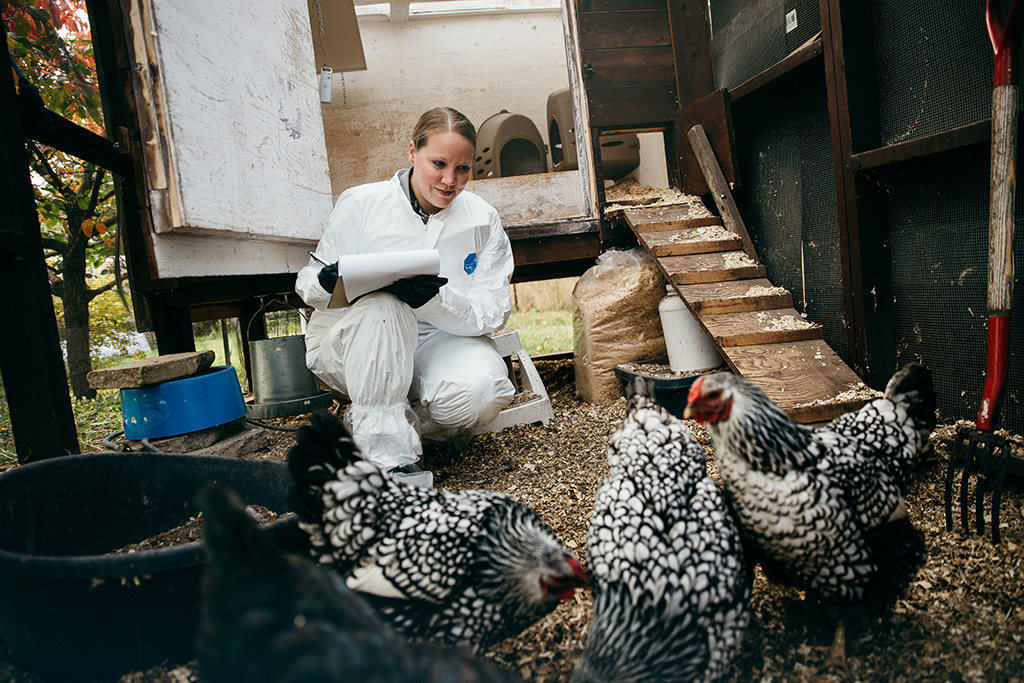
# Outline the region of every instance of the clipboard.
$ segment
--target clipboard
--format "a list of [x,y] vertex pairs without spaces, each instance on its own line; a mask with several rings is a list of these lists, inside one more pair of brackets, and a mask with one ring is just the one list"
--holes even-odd
[[332,309],[348,307],[357,298],[367,293],[378,290],[391,284],[400,279],[420,275],[438,275],[440,268],[440,257],[437,249],[424,249],[363,254],[343,255],[338,260],[339,279],[332,293],[328,308]]

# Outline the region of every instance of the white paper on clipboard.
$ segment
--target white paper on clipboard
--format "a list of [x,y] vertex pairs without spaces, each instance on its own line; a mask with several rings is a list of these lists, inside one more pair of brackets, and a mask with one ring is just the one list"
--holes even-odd
[[362,295],[385,287],[400,279],[420,275],[438,275],[440,267],[439,253],[437,249],[386,252],[340,256],[338,264],[339,279],[327,308],[340,308],[348,306],[352,300]]

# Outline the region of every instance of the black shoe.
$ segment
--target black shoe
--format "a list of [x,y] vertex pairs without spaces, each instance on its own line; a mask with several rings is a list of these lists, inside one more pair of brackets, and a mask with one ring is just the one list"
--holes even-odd
[[411,463],[401,466],[397,466],[392,468],[387,471],[388,474],[411,474],[424,471],[415,463]]
[[471,437],[467,435],[458,435],[450,439],[443,441],[428,439],[422,440],[422,462],[427,469],[433,469],[450,465],[469,443]]

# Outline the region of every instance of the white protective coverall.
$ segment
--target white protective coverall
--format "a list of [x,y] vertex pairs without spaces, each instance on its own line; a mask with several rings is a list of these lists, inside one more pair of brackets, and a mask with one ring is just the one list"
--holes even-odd
[[[491,422],[516,393],[505,364],[487,335],[503,327],[511,310],[509,284],[513,269],[511,246],[495,209],[474,193],[464,190],[445,208],[431,216],[426,224],[410,205],[407,168],[386,181],[352,187],[339,196],[315,253],[327,263],[336,262],[341,255],[436,248],[440,256],[440,275],[449,279],[434,298],[415,310],[390,293],[379,291],[365,295],[346,308],[327,309],[330,295],[318,281],[321,265],[312,260],[297,275],[296,292],[314,310],[306,330],[306,365],[329,386],[347,395],[352,402],[344,418],[364,456],[385,470],[416,462],[421,451],[420,435],[444,439],[472,426]],[[409,399],[419,400],[414,414]]]

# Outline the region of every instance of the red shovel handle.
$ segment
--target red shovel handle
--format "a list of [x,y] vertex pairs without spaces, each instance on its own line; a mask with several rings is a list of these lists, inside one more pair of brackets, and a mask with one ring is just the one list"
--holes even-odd
[[1017,54],[1024,17],[1017,10],[1017,0],[1013,0],[1005,25],[1001,23],[999,16],[999,0],[986,0],[986,24],[988,33],[993,49],[995,59],[994,82],[995,86],[1018,84],[1018,78],[1016,72]]
[[976,427],[983,431],[993,431],[996,425],[1008,375],[1009,355],[1009,317],[1012,310],[1012,296],[1014,269],[1012,244],[1013,240],[1017,136],[1018,92],[1016,68],[1018,47],[1024,22],[1024,15],[1017,11],[1017,0],[1013,2],[1004,26],[999,19],[999,0],[986,1],[986,22],[995,57],[995,64],[992,112],[988,270],[988,344],[986,380]]

